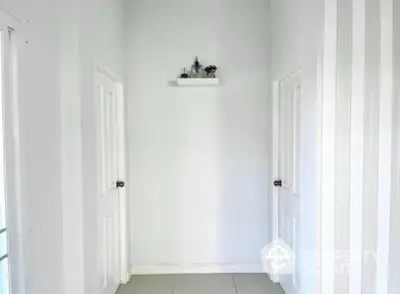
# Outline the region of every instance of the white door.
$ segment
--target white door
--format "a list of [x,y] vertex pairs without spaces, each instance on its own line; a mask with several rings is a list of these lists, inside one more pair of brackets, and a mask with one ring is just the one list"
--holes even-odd
[[98,211],[98,271],[101,294],[114,294],[120,283],[120,240],[119,217],[119,188],[122,188],[123,182],[119,182],[119,122],[118,115],[120,112],[120,107],[121,98],[118,93],[118,84],[101,72],[96,71],[96,94],[95,94],[97,118],[97,145]]
[[300,289],[299,278],[299,260],[296,260],[296,255],[299,251],[300,223],[300,193],[301,189],[300,185],[301,177],[300,173],[301,163],[300,159],[301,121],[300,117],[301,111],[300,107],[302,95],[301,72],[299,71],[281,80],[279,84],[279,95],[278,108],[279,110],[277,135],[278,141],[278,174],[279,180],[273,184],[278,188],[277,194],[278,200],[278,238],[284,241],[290,248],[293,252],[294,258],[294,269],[292,274],[280,277],[281,284],[286,294],[293,294],[298,293]]

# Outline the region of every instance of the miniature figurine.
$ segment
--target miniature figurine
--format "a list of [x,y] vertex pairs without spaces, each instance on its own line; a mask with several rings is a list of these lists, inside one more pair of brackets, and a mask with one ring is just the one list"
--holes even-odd
[[192,66],[192,70],[191,75],[192,78],[198,78],[202,76],[203,72],[203,65],[201,65],[198,59],[198,57],[196,57],[194,62]]

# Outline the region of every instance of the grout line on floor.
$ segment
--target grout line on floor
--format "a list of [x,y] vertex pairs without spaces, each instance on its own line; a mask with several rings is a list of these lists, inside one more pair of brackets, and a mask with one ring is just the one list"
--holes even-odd
[[175,290],[176,282],[176,276],[173,277],[173,282],[172,293],[170,294],[174,294]]
[[239,294],[238,291],[235,279],[235,275],[233,273],[232,278],[233,284],[235,289],[235,293],[238,294]]

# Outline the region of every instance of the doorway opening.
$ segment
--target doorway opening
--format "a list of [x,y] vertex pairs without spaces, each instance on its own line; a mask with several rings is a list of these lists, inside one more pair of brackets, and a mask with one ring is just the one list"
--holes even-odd
[[[301,202],[302,188],[300,183],[302,182],[301,161],[301,117],[302,83],[301,69],[300,69],[280,79],[274,83],[273,134],[273,155],[274,160],[273,167],[273,175],[274,179],[279,179],[274,182],[273,199],[273,218],[272,225],[273,239],[278,240],[283,244],[295,255],[299,253],[300,247],[301,225]],[[294,258],[290,276],[289,274],[282,277],[272,277],[276,282],[280,282],[284,290],[290,293],[297,293],[300,289],[300,276],[299,278],[300,265],[299,261]]]
[[99,271],[99,275],[101,294],[114,294],[121,282],[126,283],[128,278],[127,247],[127,211],[127,205],[125,189],[125,150],[123,86],[119,79],[103,67],[97,66],[95,73],[95,85],[96,132],[97,138],[96,149],[98,168],[97,180],[98,185],[97,189],[98,221],[98,234],[97,247]]

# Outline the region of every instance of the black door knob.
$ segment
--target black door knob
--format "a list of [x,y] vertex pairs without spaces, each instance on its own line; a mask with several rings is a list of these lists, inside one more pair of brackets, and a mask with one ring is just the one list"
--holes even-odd
[[281,180],[277,180],[275,181],[274,182],[274,186],[278,187],[282,187],[282,181]]
[[123,188],[125,185],[126,184],[122,181],[117,181],[116,186],[118,188]]

